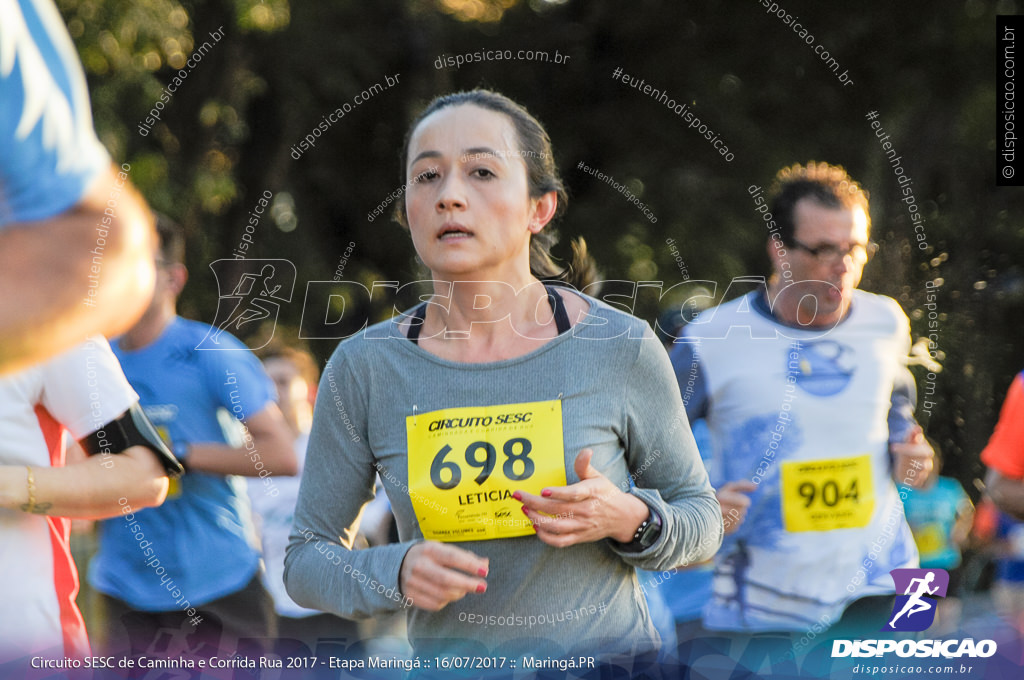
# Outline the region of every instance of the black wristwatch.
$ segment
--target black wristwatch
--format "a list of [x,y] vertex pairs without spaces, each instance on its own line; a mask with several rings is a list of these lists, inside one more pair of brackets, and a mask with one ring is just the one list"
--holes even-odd
[[662,522],[660,516],[650,508],[649,515],[641,524],[636,531],[632,539],[629,543],[619,544],[621,550],[632,552],[640,552],[648,548],[654,544],[660,536],[662,529]]

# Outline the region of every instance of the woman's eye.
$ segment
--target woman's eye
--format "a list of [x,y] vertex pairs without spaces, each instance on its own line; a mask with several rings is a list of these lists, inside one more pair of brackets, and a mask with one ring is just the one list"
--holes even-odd
[[478,168],[473,171],[473,173],[482,178],[487,178],[496,177],[496,175],[490,170],[486,168]]
[[414,183],[429,181],[437,177],[438,173],[434,170],[426,170],[416,175],[414,179]]

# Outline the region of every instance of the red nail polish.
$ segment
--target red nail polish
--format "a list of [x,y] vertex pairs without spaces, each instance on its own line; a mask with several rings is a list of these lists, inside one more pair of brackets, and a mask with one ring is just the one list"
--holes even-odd
[[488,572],[485,568],[479,568],[478,571],[478,575],[481,577],[486,577]]
[[541,495],[544,497],[550,497],[552,493],[550,489],[543,489]]
[[485,584],[481,584],[477,586],[476,591],[478,593],[484,593],[486,590],[486,586]]
[[516,500],[521,502],[522,500],[521,494],[518,490],[512,494],[512,497]]
[[525,505],[521,507],[521,509],[525,515],[529,516],[528,510],[527,509]]

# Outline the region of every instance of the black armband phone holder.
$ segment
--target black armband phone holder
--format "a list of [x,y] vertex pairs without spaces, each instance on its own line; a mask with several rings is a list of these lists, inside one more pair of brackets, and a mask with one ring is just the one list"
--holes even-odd
[[80,440],[80,444],[89,455],[95,455],[103,453],[119,454],[133,446],[142,446],[151,450],[155,455],[170,477],[178,477],[184,472],[184,468],[164,442],[137,402],[120,416]]

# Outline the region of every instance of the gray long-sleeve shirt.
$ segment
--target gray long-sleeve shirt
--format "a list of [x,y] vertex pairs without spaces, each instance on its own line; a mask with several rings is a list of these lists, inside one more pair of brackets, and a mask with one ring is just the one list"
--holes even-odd
[[[563,461],[567,484],[575,483],[574,459],[585,446],[594,450],[592,465],[621,489],[640,497],[662,520],[663,529],[657,542],[641,552],[630,553],[605,540],[558,549],[542,543],[535,535],[457,542],[460,547],[489,558],[488,590],[483,594],[471,594],[437,612],[409,608],[409,636],[417,652],[479,653],[522,648],[559,655],[594,649],[638,653],[658,644],[633,567],[664,570],[711,558],[722,541],[720,509],[695,446],[668,357],[646,323],[590,298],[589,316],[527,356],[479,365],[443,360],[405,339],[394,320],[379,324],[341,343],[327,364],[321,381],[285,571],[286,588],[297,603],[348,617],[375,616],[403,608],[398,575],[407,549],[424,538],[412,500],[418,499],[422,516],[425,495],[409,485],[407,419],[445,409],[560,400],[562,411]],[[401,543],[355,551],[350,550],[360,509],[371,499],[378,470],[397,519]],[[484,453],[456,451],[433,461],[461,466],[463,478],[473,480]],[[441,467],[434,482],[442,486],[453,478]],[[452,516],[468,498],[452,496]],[[498,444],[495,471],[506,461]],[[551,448],[538,445],[532,455],[541,456]],[[508,491],[523,487],[520,482],[508,482]],[[525,474],[514,464],[511,474]]]

